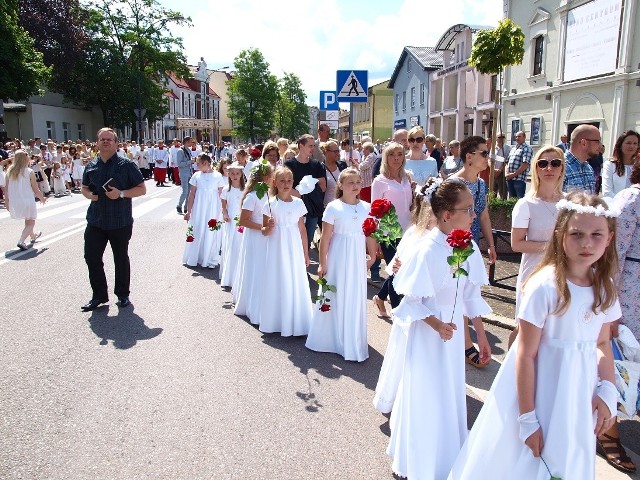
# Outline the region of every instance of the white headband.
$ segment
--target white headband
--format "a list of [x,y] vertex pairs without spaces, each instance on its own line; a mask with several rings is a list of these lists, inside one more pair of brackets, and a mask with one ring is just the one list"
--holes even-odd
[[567,210],[574,211],[578,213],[588,214],[592,214],[596,216],[604,216],[608,218],[617,218],[621,213],[620,209],[613,207],[606,209],[600,204],[596,207],[590,206],[586,206],[563,199],[557,202],[556,207],[559,210]]

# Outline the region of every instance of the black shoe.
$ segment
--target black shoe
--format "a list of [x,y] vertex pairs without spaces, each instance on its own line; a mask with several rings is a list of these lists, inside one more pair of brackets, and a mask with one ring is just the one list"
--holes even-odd
[[181,206],[177,206],[176,209],[179,214],[183,214],[183,212]]
[[88,303],[82,306],[81,309],[82,311],[86,312],[94,310],[100,306],[101,304],[108,303],[108,299],[101,299],[103,300],[95,299],[91,299]]
[[124,308],[130,305],[131,305],[131,303],[128,297],[118,297],[118,301],[116,303],[117,306],[121,308]]
[[156,186],[159,187],[160,186],[160,182],[156,182]]

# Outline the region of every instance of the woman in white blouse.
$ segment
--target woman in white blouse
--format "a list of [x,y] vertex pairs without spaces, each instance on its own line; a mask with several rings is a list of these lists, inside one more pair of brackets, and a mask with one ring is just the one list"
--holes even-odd
[[640,139],[640,134],[633,130],[628,130],[618,137],[613,150],[613,157],[604,162],[602,170],[602,197],[614,197],[617,193],[631,185],[629,178],[634,161],[639,149]]

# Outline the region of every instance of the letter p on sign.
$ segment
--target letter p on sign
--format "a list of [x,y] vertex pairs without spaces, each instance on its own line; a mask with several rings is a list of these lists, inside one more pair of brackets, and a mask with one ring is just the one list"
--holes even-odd
[[339,105],[336,100],[337,96],[335,91],[320,91],[320,110],[325,110],[330,111],[335,110],[339,110]]

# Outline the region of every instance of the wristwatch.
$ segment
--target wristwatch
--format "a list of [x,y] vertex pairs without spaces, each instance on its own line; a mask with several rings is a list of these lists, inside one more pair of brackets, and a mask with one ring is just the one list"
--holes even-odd
[[125,198],[124,193],[123,189],[122,191],[121,189],[119,193],[119,198],[121,199]]

